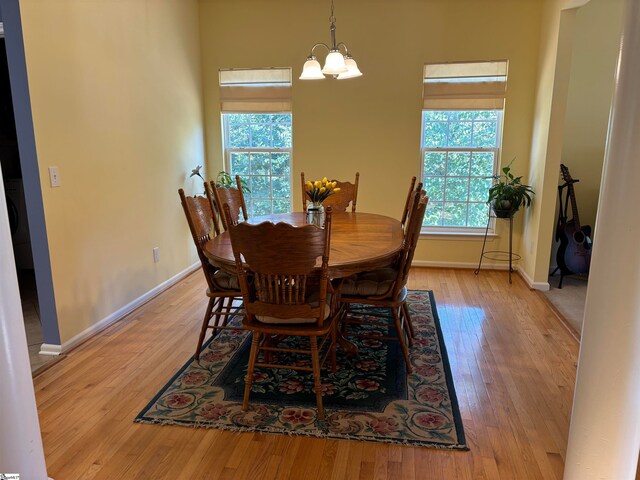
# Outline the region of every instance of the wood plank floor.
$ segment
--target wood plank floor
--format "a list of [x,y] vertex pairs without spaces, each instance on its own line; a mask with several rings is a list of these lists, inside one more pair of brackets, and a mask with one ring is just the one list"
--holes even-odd
[[136,424],[132,420],[194,351],[199,325],[206,305],[205,282],[199,271],[79,348],[34,379],[49,475],[57,480],[76,479],[376,479],[562,479],[579,345],[539,295],[529,290],[517,274],[512,285],[508,285],[506,272],[483,271],[476,277],[471,270],[433,269],[413,269],[409,288],[434,290],[451,364],[470,452],[464,452],[357,442]]

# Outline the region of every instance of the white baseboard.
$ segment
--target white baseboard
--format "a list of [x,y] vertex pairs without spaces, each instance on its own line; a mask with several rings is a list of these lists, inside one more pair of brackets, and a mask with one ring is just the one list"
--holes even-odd
[[[471,269],[477,269],[477,263],[461,262],[448,262],[428,261],[414,260],[411,266],[420,267],[456,268]],[[531,289],[543,291],[547,291],[551,288],[548,282],[535,282],[527,275],[525,271],[514,266],[514,270],[522,277],[525,282]],[[508,270],[508,265],[504,263],[498,263],[482,262],[482,269],[497,270]]]
[[518,272],[521,277],[530,288],[536,290],[542,291],[546,291],[550,290],[550,284],[547,282],[534,282],[528,274],[523,270],[519,268]]
[[201,267],[201,263],[198,261],[184,270],[175,275],[124,306],[86,329],[70,339],[62,343],[62,345],[42,344],[41,349],[39,353],[43,355],[59,355],[66,352],[82,343],[90,338],[123,318],[133,311],[149,301],[180,281]]
[[[453,268],[468,269],[475,269],[479,266],[477,262],[469,263],[471,262],[442,262],[436,261],[412,260],[412,266],[419,267]],[[482,269],[499,270],[508,270],[508,265],[504,263],[492,263],[483,261],[482,265]],[[513,269],[516,269],[515,265]]]

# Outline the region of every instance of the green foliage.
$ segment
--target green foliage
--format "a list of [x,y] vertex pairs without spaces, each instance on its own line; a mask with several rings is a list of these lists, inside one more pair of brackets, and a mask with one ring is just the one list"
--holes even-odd
[[502,174],[498,176],[494,177],[496,182],[489,189],[489,195],[486,203],[491,203],[494,211],[504,211],[515,212],[521,207],[527,207],[531,205],[532,197],[535,193],[531,187],[521,182],[522,176],[515,177],[511,172],[511,167],[513,160],[507,166],[502,169]]
[[[219,187],[226,188],[235,187],[235,179],[231,177],[231,175],[224,171],[220,171],[216,178],[216,186]],[[251,193],[247,183],[244,179],[240,178],[240,182],[243,192]]]

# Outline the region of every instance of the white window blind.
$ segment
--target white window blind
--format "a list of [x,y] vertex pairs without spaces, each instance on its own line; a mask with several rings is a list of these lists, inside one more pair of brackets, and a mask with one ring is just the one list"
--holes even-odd
[[291,93],[292,79],[291,68],[260,68],[258,69],[224,69],[219,72],[221,110],[224,113],[291,112]]
[[471,62],[427,64],[424,67],[424,82],[423,109],[428,110],[470,110],[474,109],[487,110],[503,110],[506,91],[508,64],[507,60],[501,61]]

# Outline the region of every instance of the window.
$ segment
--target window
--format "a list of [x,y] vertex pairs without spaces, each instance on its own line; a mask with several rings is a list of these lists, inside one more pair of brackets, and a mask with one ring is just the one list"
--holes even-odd
[[421,171],[425,189],[430,199],[423,222],[423,231],[441,231],[470,233],[484,231],[487,224],[489,208],[486,202],[488,190],[499,167],[502,123],[502,111],[505,97],[507,62],[486,62],[437,64],[425,65],[421,150]]
[[245,191],[245,198],[249,215],[254,216],[276,213],[291,212],[291,169],[292,145],[291,84],[291,68],[263,68],[261,69],[232,69],[220,71],[220,94],[223,130],[223,146],[225,162],[225,168],[232,176],[239,175],[246,181],[250,191]]
[[482,229],[486,227],[488,211],[486,200],[492,182],[491,178],[497,170],[500,140],[501,112],[493,110],[455,111],[444,111],[428,110],[423,112],[423,130],[422,167],[424,187],[430,198],[423,223],[424,227],[436,227]]
[[292,115],[288,113],[244,113],[242,114],[223,114],[223,124],[226,168],[232,176],[240,175],[247,183],[251,193],[244,192],[249,216],[255,216],[276,213],[291,212],[291,161],[292,139]]

